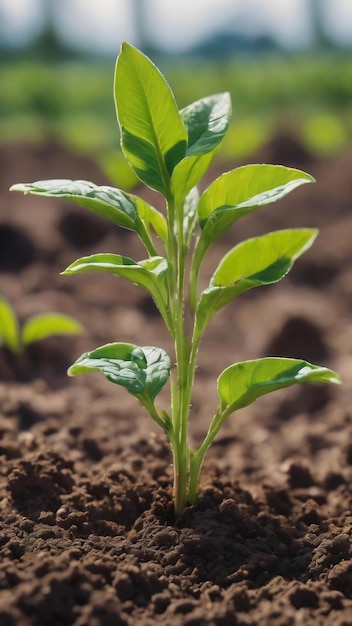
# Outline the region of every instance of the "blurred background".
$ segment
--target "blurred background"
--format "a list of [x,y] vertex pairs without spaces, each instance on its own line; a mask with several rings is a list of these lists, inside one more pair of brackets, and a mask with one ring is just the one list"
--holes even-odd
[[121,161],[118,149],[118,134],[112,95],[112,83],[115,59],[122,41],[127,40],[145,51],[157,64],[167,77],[181,107],[200,97],[219,91],[230,90],[233,102],[232,124],[221,153],[224,159],[243,160],[279,133],[292,136],[303,148],[316,155],[328,156],[349,147],[352,135],[352,0],[177,0],[41,0],[0,0],[0,142],[56,140],[72,151],[93,156],[109,179],[119,186],[134,187],[134,177]]

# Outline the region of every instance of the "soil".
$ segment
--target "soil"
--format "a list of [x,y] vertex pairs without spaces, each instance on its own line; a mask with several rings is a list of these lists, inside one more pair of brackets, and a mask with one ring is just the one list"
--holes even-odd
[[[352,154],[343,154],[322,161],[306,153],[291,137],[278,136],[251,161],[281,163],[306,169],[318,178],[318,185],[305,185],[281,202],[242,220],[210,254],[203,284],[223,253],[242,238],[289,226],[319,226],[320,235],[312,249],[299,260],[287,278],[277,286],[250,291],[213,318],[201,350],[190,428],[192,441],[197,445],[204,435],[216,403],[216,379],[222,369],[237,360],[268,355],[300,357],[335,368],[344,379],[341,387],[305,385],[267,396],[229,418],[209,452],[202,475],[200,501],[175,521],[172,509],[172,471],[170,450],[166,439],[131,395],[94,374],[68,380],[65,370],[80,353],[115,339],[171,349],[170,341],[148,296],[137,288],[107,275],[60,276],[60,271],[79,256],[100,251],[116,251],[140,260],[143,253],[133,234],[114,228],[73,205],[6,192],[10,184],[48,178],[82,178],[105,184],[104,176],[90,159],[72,154],[57,143],[0,145],[0,287],[22,321],[29,315],[51,309],[74,315],[86,328],[82,337],[55,337],[38,343],[16,360],[1,348],[0,375],[0,626],[131,626],[138,625],[209,626],[352,626],[352,414],[351,410],[352,312]],[[218,164],[219,173],[237,164]],[[158,202],[152,192],[142,191],[149,200]]]

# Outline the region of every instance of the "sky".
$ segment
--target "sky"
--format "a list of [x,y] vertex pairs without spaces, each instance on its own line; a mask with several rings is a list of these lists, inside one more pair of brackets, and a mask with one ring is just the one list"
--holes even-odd
[[[182,51],[195,44],[217,28],[230,27],[242,33],[253,34],[261,33],[273,35],[280,43],[290,48],[308,45],[310,40],[310,29],[307,10],[307,0],[223,0],[147,0],[148,10],[145,21],[152,41],[170,51]],[[57,0],[60,10],[58,14],[60,28],[70,43],[76,43],[84,48],[114,53],[123,39],[137,44],[133,18],[133,0]],[[40,7],[45,0],[0,0],[0,33],[13,42],[27,39],[40,30],[42,12]],[[345,43],[352,43],[352,0],[320,0],[326,8],[326,18],[331,34]]]

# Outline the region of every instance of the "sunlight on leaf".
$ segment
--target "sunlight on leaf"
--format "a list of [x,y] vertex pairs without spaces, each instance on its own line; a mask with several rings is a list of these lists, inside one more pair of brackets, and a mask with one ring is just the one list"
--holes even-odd
[[184,157],[187,144],[187,133],[175,101],[173,94],[163,76],[149,58],[129,44],[123,43],[117,62],[115,74],[115,100],[117,115],[120,126],[122,148],[126,157],[140,180],[154,189],[163,193],[167,191],[171,174],[176,164]]
[[299,186],[308,183],[314,182],[314,177],[302,171],[278,165],[247,165],[223,174],[208,187],[200,198],[198,209],[200,224],[203,230],[202,237],[210,243],[215,241],[225,232],[240,218],[265,205],[278,201]]
[[296,259],[312,245],[318,231],[314,229],[287,229],[270,233],[263,236],[252,238],[240,243],[227,253],[220,262],[211,279],[209,287],[202,292],[197,309],[197,328],[204,329],[213,315],[231,301],[244,292],[255,287],[269,285],[279,281],[285,276],[292,267]]
[[314,365],[302,360],[273,357],[268,357],[261,359],[237,363],[224,370],[218,380],[218,391],[221,403],[221,411],[227,415],[254,402],[258,398],[263,395],[298,383],[311,382],[318,382],[336,384],[340,384],[340,377],[333,371],[325,367]]

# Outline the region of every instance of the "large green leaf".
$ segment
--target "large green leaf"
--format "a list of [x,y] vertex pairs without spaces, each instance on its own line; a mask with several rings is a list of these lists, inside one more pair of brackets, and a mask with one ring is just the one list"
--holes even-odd
[[153,401],[167,381],[170,374],[171,366],[169,357],[164,350],[152,347],[139,347],[133,344],[121,343],[112,343],[100,347],[90,352],[84,353],[68,370],[68,375],[73,376],[91,371],[101,371],[109,381],[124,387],[132,394],[138,397],[143,396],[148,397]]
[[262,236],[249,239],[237,245],[223,257],[213,275],[209,286],[201,295],[197,309],[197,328],[203,330],[213,314],[243,292],[258,286],[268,285],[277,282],[283,278],[292,267],[295,260],[312,245],[318,231],[314,229],[291,229],[276,231]]
[[80,180],[58,179],[39,181],[32,183],[20,183],[12,186],[11,190],[24,192],[25,193],[63,199],[75,203],[108,220],[118,225],[131,230],[136,230],[136,225],[138,218],[138,214],[135,202],[129,195],[116,188],[105,186],[98,186],[89,181]]
[[231,101],[228,93],[221,93],[198,100],[180,111],[183,120],[187,128],[188,134],[188,147],[185,157],[175,168],[172,175],[172,186],[176,203],[180,203],[186,195],[199,181],[208,169],[215,154],[216,149],[222,140],[227,130],[231,113]]
[[336,373],[325,367],[313,365],[303,360],[283,358],[268,357],[263,359],[241,362],[233,365],[224,370],[218,380],[218,391],[220,399],[220,410],[224,417],[236,410],[244,407],[252,403],[261,396],[297,383],[310,382],[319,382],[336,384],[340,383],[340,378]]
[[203,232],[201,238],[208,244],[217,240],[223,233],[227,231],[234,222],[262,206],[278,201],[299,186],[307,183],[314,182],[314,178],[303,171],[278,165],[263,165],[247,165],[223,174],[212,183],[201,196],[198,206],[199,221]]
[[46,338],[53,335],[67,335],[80,334],[83,330],[82,324],[80,324],[70,316],[58,313],[45,313],[33,316],[27,319],[22,328],[22,340],[24,345],[26,345]]
[[124,43],[117,60],[114,87],[116,110],[121,132],[121,144],[125,155],[138,177],[146,184],[162,193],[167,194],[171,174],[175,166],[185,155],[187,144],[187,133],[175,101],[173,94],[163,76],[150,59],[131,45]]
[[151,226],[159,237],[165,242],[167,234],[166,222],[164,216],[140,198],[132,194],[128,194],[116,188],[108,186],[98,186],[89,181],[62,179],[36,181],[33,183],[21,183],[11,186],[11,191],[20,191],[25,193],[63,199],[79,205],[121,227],[137,232],[149,251],[154,252],[150,243],[149,227]]
[[22,346],[19,327],[17,318],[12,308],[4,296],[0,295],[0,345],[4,344],[7,349],[16,354],[20,353],[22,349]]
[[167,296],[165,284],[163,279],[167,271],[167,260],[161,257],[154,257],[140,262],[136,262],[128,257],[110,253],[101,253],[80,258],[67,267],[63,274],[69,275],[93,271],[100,271],[109,273],[128,280],[147,289],[155,299],[158,305],[166,304],[167,300]]

